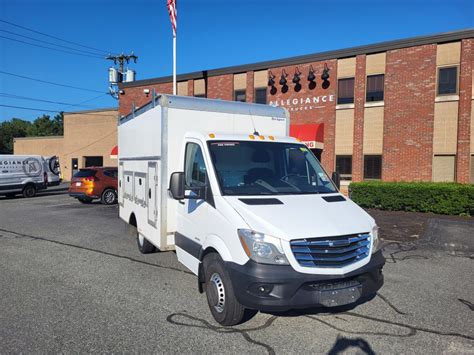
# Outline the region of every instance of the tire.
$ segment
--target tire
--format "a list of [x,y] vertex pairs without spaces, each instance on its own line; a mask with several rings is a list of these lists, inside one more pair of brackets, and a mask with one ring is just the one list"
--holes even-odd
[[109,188],[104,190],[101,196],[101,203],[105,205],[109,205],[116,204],[117,202],[117,193],[115,189]]
[[228,273],[220,256],[216,253],[212,253],[207,255],[204,260],[205,290],[209,307],[214,319],[220,324],[224,326],[232,326],[241,323],[244,318],[246,309],[238,302],[235,296],[232,284]]
[[137,232],[137,236],[136,241],[137,239],[137,244],[139,251],[143,254],[147,254],[155,252],[156,250],[155,246],[147,240],[144,236]]
[[84,204],[88,204],[92,202],[92,199],[90,198],[85,197],[81,198],[78,198],[78,201]]
[[35,196],[36,194],[36,187],[33,185],[26,185],[24,188],[22,193],[25,198],[30,198]]

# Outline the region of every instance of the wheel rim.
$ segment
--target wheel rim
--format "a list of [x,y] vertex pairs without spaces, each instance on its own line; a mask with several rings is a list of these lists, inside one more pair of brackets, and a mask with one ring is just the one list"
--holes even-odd
[[144,237],[140,234],[138,234],[138,241],[140,246],[143,247],[144,243]]
[[29,187],[28,187],[26,191],[27,196],[30,197],[33,195],[33,188]]
[[109,204],[113,203],[115,198],[114,193],[113,191],[106,191],[105,194],[105,198],[104,198],[106,203]]
[[210,293],[211,302],[214,308],[218,313],[222,313],[224,311],[225,303],[225,290],[223,282],[219,274],[215,273],[210,277],[211,287],[210,286],[211,295]]

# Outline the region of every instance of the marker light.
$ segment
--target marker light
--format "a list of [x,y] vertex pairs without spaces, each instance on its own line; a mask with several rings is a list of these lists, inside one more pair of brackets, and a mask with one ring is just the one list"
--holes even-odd
[[215,138],[215,134],[211,133],[209,135],[210,138]]
[[266,138],[264,136],[260,135],[259,138],[260,140],[264,140]]
[[255,138],[255,136],[253,135],[249,135],[249,138],[252,140],[256,139]]
[[274,139],[274,137],[273,136],[269,136],[268,138],[273,141]]

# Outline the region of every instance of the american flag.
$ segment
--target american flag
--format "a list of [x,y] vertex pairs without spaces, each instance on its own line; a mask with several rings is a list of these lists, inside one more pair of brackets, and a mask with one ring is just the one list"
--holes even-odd
[[173,31],[173,36],[176,37],[177,19],[177,8],[176,4],[177,0],[167,0],[167,6],[171,22]]

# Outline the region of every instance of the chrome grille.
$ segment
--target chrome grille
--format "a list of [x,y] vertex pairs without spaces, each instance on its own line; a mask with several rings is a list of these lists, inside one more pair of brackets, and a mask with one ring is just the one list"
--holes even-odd
[[293,254],[300,265],[307,267],[342,267],[361,260],[369,256],[370,250],[371,237],[369,233],[363,233],[350,235],[333,237],[311,238],[292,240],[290,244]]

